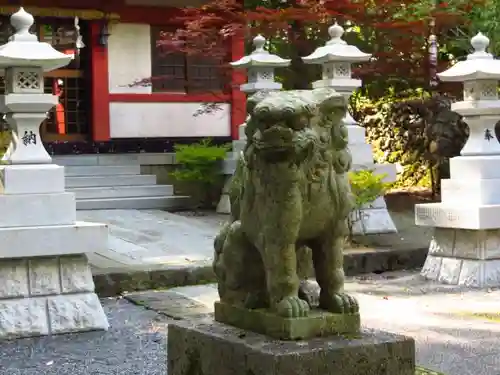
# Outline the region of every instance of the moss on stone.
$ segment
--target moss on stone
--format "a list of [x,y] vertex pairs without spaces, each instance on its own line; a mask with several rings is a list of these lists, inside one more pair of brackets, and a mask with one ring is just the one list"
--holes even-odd
[[321,310],[312,310],[307,317],[293,318],[285,318],[272,313],[265,309],[260,309],[252,310],[227,304],[223,302],[216,302],[215,306],[214,319],[219,322],[231,325],[242,329],[260,333],[277,339],[286,340],[301,340],[336,335],[344,336],[352,339],[358,336],[360,329],[360,317],[359,313],[349,314],[337,314],[331,313]]

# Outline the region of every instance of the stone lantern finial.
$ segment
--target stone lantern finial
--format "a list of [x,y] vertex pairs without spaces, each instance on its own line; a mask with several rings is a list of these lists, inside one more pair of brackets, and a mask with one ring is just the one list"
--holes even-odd
[[471,39],[470,43],[474,50],[474,52],[468,56],[468,59],[487,58],[492,59],[493,57],[490,53],[486,52],[490,42],[489,38],[480,32],[479,32]]
[[342,38],[342,37],[344,33],[344,28],[341,26],[336,22],[334,22],[336,23],[328,28],[328,33],[331,38],[327,43],[327,45],[336,44],[347,44]]
[[264,48],[266,41],[266,39],[260,34],[253,39],[253,41],[254,51],[252,52],[253,54],[258,53],[268,53]]
[[14,29],[15,29],[15,33],[8,39],[11,41],[22,42],[24,41],[29,42],[38,41],[37,36],[29,32],[34,23],[34,18],[31,14],[26,12],[22,6],[17,13],[12,14],[10,18],[10,22]]

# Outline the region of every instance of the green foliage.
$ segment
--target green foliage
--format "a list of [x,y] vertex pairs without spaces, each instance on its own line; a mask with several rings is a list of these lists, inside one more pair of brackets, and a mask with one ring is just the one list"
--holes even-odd
[[348,219],[349,237],[350,242],[352,242],[353,234],[353,228],[355,223],[363,219],[362,214],[363,216],[362,208],[370,204],[385,193],[392,185],[391,183],[387,183],[383,181],[386,175],[376,174],[371,170],[360,170],[349,172],[349,180],[354,201],[354,209]]
[[351,102],[355,118],[366,128],[368,141],[374,146],[377,162],[398,163],[402,170],[398,177],[397,186],[407,187],[412,186],[432,186],[435,192],[439,192],[439,184],[441,177],[445,178],[448,173],[448,158],[459,155],[468,136],[468,128],[461,116],[451,110],[452,98],[441,95],[430,96],[422,90],[414,90],[406,92],[387,96],[375,101],[371,101],[358,95]]
[[11,139],[11,132],[9,131],[1,131],[0,134],[0,156],[4,156],[3,155],[6,151],[10,143]]
[[418,366],[416,366],[415,371],[415,375],[445,375],[445,374],[435,371]]
[[229,145],[213,145],[210,139],[205,139],[197,143],[186,145],[175,145],[175,156],[178,167],[170,174],[175,180],[187,184],[198,206],[206,206],[212,204],[211,197],[213,189],[223,178],[221,174],[221,162],[226,158],[226,154],[230,147]]

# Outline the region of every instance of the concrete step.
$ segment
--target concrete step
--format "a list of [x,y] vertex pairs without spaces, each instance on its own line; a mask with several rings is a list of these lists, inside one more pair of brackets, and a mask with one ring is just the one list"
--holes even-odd
[[124,175],[140,175],[140,165],[124,165],[118,166],[65,166],[65,174],[67,177],[82,176],[101,176]]
[[156,185],[156,175],[115,175],[113,176],[79,176],[67,177],[65,178],[66,184],[66,188],[97,187],[133,186]]
[[75,193],[77,200],[86,199],[117,198],[140,197],[160,197],[173,195],[173,185],[141,185],[139,186],[123,186],[101,187],[70,188],[66,190],[69,192]]
[[56,156],[52,158],[54,164],[66,166],[95,166],[99,165],[103,166],[116,165],[139,165],[139,154],[135,153],[129,154],[104,154],[82,155]]
[[88,210],[111,209],[157,209],[172,210],[189,208],[190,198],[185,196],[164,196],[162,197],[139,197],[117,198],[89,199],[85,199],[77,200],[76,204],[78,210]]

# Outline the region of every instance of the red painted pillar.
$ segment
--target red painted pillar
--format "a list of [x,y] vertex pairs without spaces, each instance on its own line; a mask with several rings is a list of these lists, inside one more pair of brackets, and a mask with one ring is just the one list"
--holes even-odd
[[90,26],[91,42],[90,49],[91,47],[91,116],[92,136],[94,141],[108,141],[110,138],[110,118],[108,64],[108,53],[107,46],[100,46],[99,39],[101,28],[101,21],[93,21]]
[[[233,140],[238,140],[238,129],[239,125],[243,124],[246,118],[246,97],[245,93],[241,92],[239,88],[240,85],[246,83],[246,74],[244,70],[234,69],[231,75],[231,135]],[[243,36],[234,36],[231,45],[231,55],[232,61],[238,60],[245,55],[245,42]]]

